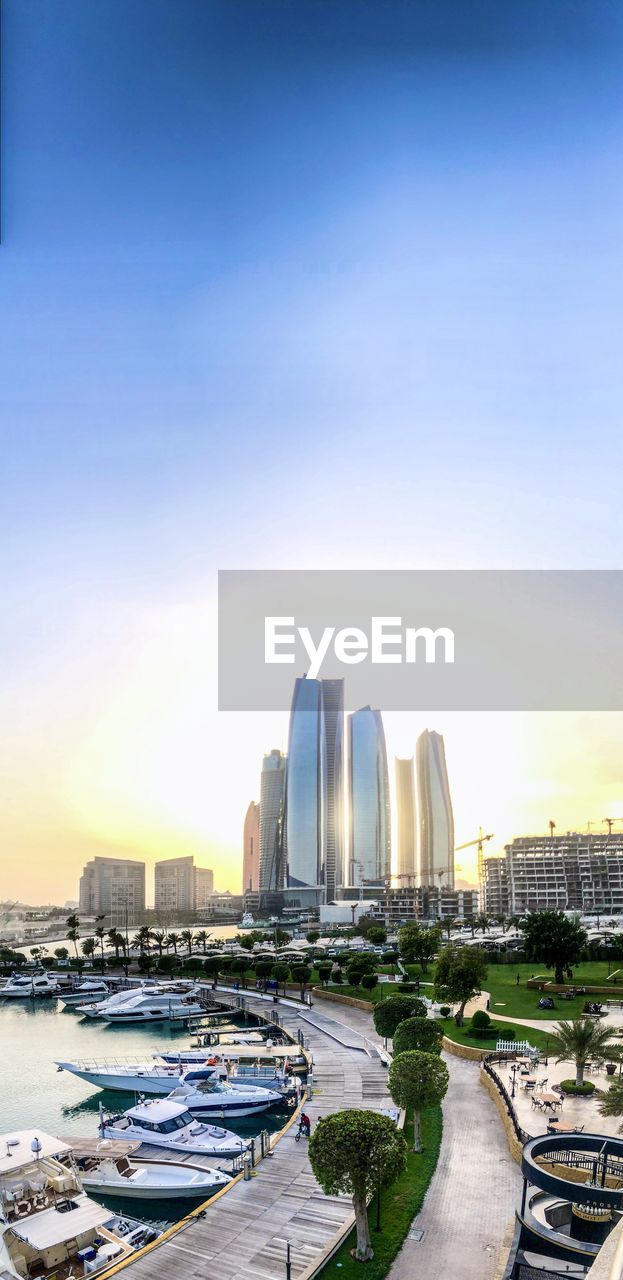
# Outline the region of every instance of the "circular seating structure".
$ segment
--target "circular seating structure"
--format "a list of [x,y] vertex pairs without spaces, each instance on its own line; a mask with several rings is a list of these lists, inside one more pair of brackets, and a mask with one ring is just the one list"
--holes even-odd
[[[522,1263],[535,1264],[536,1259],[554,1258],[575,1266],[590,1266],[607,1236],[623,1215],[623,1139],[596,1134],[566,1133],[541,1135],[528,1141],[523,1148],[521,1163],[523,1190],[512,1257],[515,1268]],[[513,1268],[507,1274],[518,1274]]]

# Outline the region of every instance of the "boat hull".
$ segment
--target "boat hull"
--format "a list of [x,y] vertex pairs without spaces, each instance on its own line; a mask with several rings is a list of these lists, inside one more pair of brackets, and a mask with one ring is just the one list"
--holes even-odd
[[207,1137],[204,1142],[195,1141],[191,1142],[162,1141],[162,1135],[150,1134],[136,1130],[131,1126],[121,1129],[116,1129],[114,1125],[105,1125],[100,1128],[100,1135],[105,1138],[126,1142],[130,1140],[136,1140],[155,1147],[181,1152],[188,1156],[193,1154],[224,1158],[234,1158],[244,1153],[248,1147],[248,1141],[243,1139],[233,1140],[210,1141]]

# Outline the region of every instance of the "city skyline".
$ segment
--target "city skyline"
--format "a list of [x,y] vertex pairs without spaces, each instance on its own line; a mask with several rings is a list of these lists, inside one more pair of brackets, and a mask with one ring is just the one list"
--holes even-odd
[[[233,890],[239,884],[241,815],[257,790],[258,761],[269,744],[287,748],[287,717],[217,712],[216,575],[218,568],[618,568],[622,515],[616,485],[605,482],[621,470],[618,333],[621,193],[620,10],[600,3],[516,8],[495,4],[296,5],[199,3],[133,0],[131,18],[109,23],[100,7],[69,0],[61,22],[53,2],[4,6],[5,48],[20,50],[20,74],[5,76],[1,379],[6,417],[0,526],[4,555],[0,840],[7,893],[26,898],[72,897],[84,860],[117,851],[149,859],[192,854]],[[621,813],[621,715],[445,716],[384,716],[389,756],[409,757],[427,721],[444,734],[458,844],[491,830],[498,850],[516,833],[579,826]]]

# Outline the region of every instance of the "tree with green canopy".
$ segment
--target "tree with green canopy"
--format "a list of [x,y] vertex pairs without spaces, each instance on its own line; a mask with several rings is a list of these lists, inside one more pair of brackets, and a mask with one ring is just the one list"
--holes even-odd
[[528,913],[521,926],[524,936],[524,948],[529,959],[535,960],[554,970],[555,982],[562,985],[566,976],[572,978],[572,966],[578,962],[587,942],[587,935],[577,918],[568,918],[562,910],[543,910]]
[[315,1176],[326,1195],[351,1195],[355,1214],[357,1241],[354,1258],[365,1263],[374,1257],[370,1236],[367,1206],[368,1199],[379,1188],[391,1184],[406,1168],[407,1147],[404,1138],[390,1118],[368,1110],[350,1110],[335,1113],[320,1119],[310,1140],[308,1149],[310,1162]]
[[414,1017],[426,1017],[426,1007],[423,1001],[414,995],[395,995],[377,1004],[373,1012],[373,1020],[376,1032],[385,1039],[393,1038],[398,1025],[406,1019]]
[[487,975],[487,963],[481,952],[472,947],[449,945],[442,950],[438,958],[435,975],[435,997],[439,1000],[459,1005],[455,1016],[456,1026],[463,1026],[465,1007],[468,1001],[480,994]]
[[416,1050],[428,1053],[441,1053],[443,1030],[439,1022],[431,1018],[423,1017],[412,1017],[400,1023],[397,1028],[393,1038],[393,1052],[395,1056],[407,1051]]
[[398,932],[398,943],[400,954],[405,964],[419,963],[423,973],[427,972],[428,964],[434,957],[439,949],[441,938],[441,930],[437,927],[426,929],[416,922],[411,922],[400,928]]
[[422,1152],[421,1133],[421,1111],[427,1107],[440,1104],[448,1088],[449,1078],[448,1070],[445,1064],[437,1054],[418,1051],[406,1051],[394,1058],[390,1067],[388,1079],[389,1092],[395,1105],[406,1110],[412,1109],[414,1118],[414,1140],[413,1151]]

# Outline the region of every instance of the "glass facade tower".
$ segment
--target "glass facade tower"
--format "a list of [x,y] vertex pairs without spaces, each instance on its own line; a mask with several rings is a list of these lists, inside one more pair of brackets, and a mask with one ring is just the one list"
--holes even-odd
[[283,853],[283,816],[285,792],[286,758],[280,750],[274,749],[264,757],[261,776],[259,816],[259,890],[271,891],[282,890],[285,882],[285,867]]
[[391,873],[391,820],[388,771],[385,738],[381,713],[366,706],[348,717],[348,785],[350,824],[349,845],[349,885],[355,886],[367,881],[384,881]]
[[326,746],[321,681],[299,677],[296,681],[291,705],[286,785],[285,822],[285,852],[287,863],[287,887],[313,887],[323,885],[326,830]]
[[434,731],[425,730],[418,739],[416,746],[416,764],[419,838],[419,861],[420,883],[424,885],[442,885],[453,890],[455,881],[454,864],[454,825],[443,737]]
[[396,778],[397,830],[397,873],[399,877],[415,879],[417,871],[416,860],[416,814],[414,764],[413,757],[405,759],[395,759]]
[[323,679],[321,683],[322,713],[325,742],[326,772],[325,838],[324,847],[324,882],[326,890],[326,901],[330,903],[335,897],[337,887],[344,885],[344,787],[343,764],[344,704],[344,679]]

